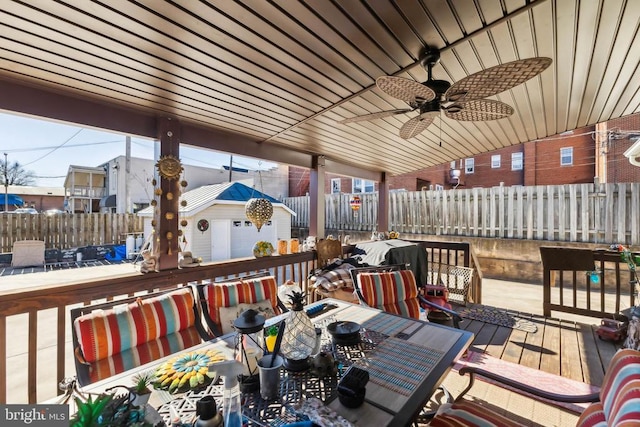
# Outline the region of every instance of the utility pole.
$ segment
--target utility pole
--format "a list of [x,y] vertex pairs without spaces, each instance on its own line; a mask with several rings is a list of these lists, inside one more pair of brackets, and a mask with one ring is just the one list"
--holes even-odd
[[8,153],[4,152],[5,161],[4,176],[5,196],[4,211],[8,213],[8,161],[7,159]]

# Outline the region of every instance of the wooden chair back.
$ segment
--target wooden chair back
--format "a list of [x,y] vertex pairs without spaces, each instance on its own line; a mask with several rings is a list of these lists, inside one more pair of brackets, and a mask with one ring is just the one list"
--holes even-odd
[[343,254],[342,244],[339,240],[331,239],[320,239],[316,244],[316,248],[318,263],[318,267],[322,268],[326,266],[330,263],[337,258],[342,258]]

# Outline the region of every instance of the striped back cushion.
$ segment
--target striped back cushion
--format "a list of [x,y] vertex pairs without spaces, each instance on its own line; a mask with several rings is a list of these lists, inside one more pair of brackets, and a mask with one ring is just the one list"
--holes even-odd
[[142,344],[138,346],[96,361],[89,366],[89,379],[91,383],[137,367],[150,362],[191,347],[200,343],[201,338],[196,328],[192,327]]
[[190,288],[183,288],[155,297],[146,299],[138,298],[138,304],[142,313],[146,334],[146,341],[154,340],[159,338],[190,327],[195,324],[194,302],[194,298]]
[[369,306],[377,308],[387,312],[417,319],[420,315],[420,308],[418,298],[418,291],[414,274],[411,270],[399,270],[401,271],[381,272],[364,272],[357,275],[358,284],[364,298],[364,302]]
[[220,307],[232,307],[242,303],[247,303],[251,304],[266,300],[270,301],[276,315],[282,313],[278,307],[277,284],[275,276],[267,276],[243,281],[242,280],[224,283],[213,283],[205,286],[204,293],[209,316],[213,321],[221,330],[221,324],[219,310]]
[[121,352],[146,341],[144,328],[136,328],[132,314],[129,308],[136,305],[134,304],[113,307],[107,310],[96,310],[91,313],[76,318],[73,325],[85,360],[91,362],[102,359]]
[[640,351],[629,349],[622,349],[616,353],[610,363],[606,373],[600,393],[600,398],[608,425],[623,426],[637,426],[640,419]]
[[134,302],[104,310],[96,310],[91,313],[75,318],[74,327],[84,359],[88,362],[93,362],[119,353],[139,345],[188,328],[195,325],[194,298],[190,288],[183,288],[159,296],[146,299],[139,298]]

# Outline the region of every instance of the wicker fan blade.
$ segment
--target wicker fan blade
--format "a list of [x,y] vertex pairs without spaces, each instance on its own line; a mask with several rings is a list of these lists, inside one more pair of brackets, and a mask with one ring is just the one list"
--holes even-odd
[[345,119],[338,121],[338,123],[345,124],[356,122],[371,120],[381,118],[388,117],[394,115],[406,113],[413,111],[410,109],[400,109],[394,110],[385,111],[363,115]]
[[546,69],[552,62],[551,58],[541,57],[535,57],[526,59],[518,60],[504,64],[498,65],[471,75],[456,82],[445,92],[444,96],[446,101],[470,101],[489,97],[514,87],[536,76]]
[[485,121],[501,119],[512,115],[514,111],[512,107],[507,104],[497,101],[481,99],[467,102],[458,102],[445,109],[445,114],[448,118],[460,121]]
[[412,138],[416,136],[426,129],[440,113],[437,111],[432,111],[430,112],[426,112],[418,116],[411,119],[404,124],[401,128],[399,132],[399,136],[404,139],[408,139]]
[[433,90],[426,86],[413,80],[400,77],[388,76],[381,76],[376,79],[376,84],[378,88],[387,94],[395,98],[406,102],[410,104],[414,104],[418,101],[431,101],[437,96]]

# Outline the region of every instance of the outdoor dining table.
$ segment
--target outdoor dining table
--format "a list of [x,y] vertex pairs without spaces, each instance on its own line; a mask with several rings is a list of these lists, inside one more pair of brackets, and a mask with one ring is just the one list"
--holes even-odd
[[[315,325],[323,328],[323,351],[333,354],[338,363],[338,375],[319,379],[309,371],[298,373],[281,370],[280,398],[273,401],[263,401],[259,392],[243,394],[243,414],[252,426],[280,425],[302,419],[295,411],[295,406],[304,399],[317,398],[338,414],[355,425],[370,426],[408,426],[441,384],[451,368],[467,349],[473,338],[473,333],[440,325],[394,315],[375,309],[332,299],[325,299],[311,305],[326,304],[325,309],[311,319]],[[219,406],[222,402],[223,385],[218,381],[203,389],[177,394],[154,390],[149,403],[169,426],[172,405],[185,423],[194,421],[196,402],[205,395],[213,395]],[[343,406],[337,398],[336,390],[340,377],[353,364],[369,372],[364,405],[354,409]],[[325,326],[336,321],[355,322],[360,325],[361,342],[356,345],[333,345]],[[153,369],[163,361],[159,360],[83,388],[83,392],[98,393],[116,385],[131,385],[131,377],[139,372]],[[213,348],[232,351],[234,335],[230,334],[194,347],[185,351]],[[269,320],[272,324],[287,313]]]

